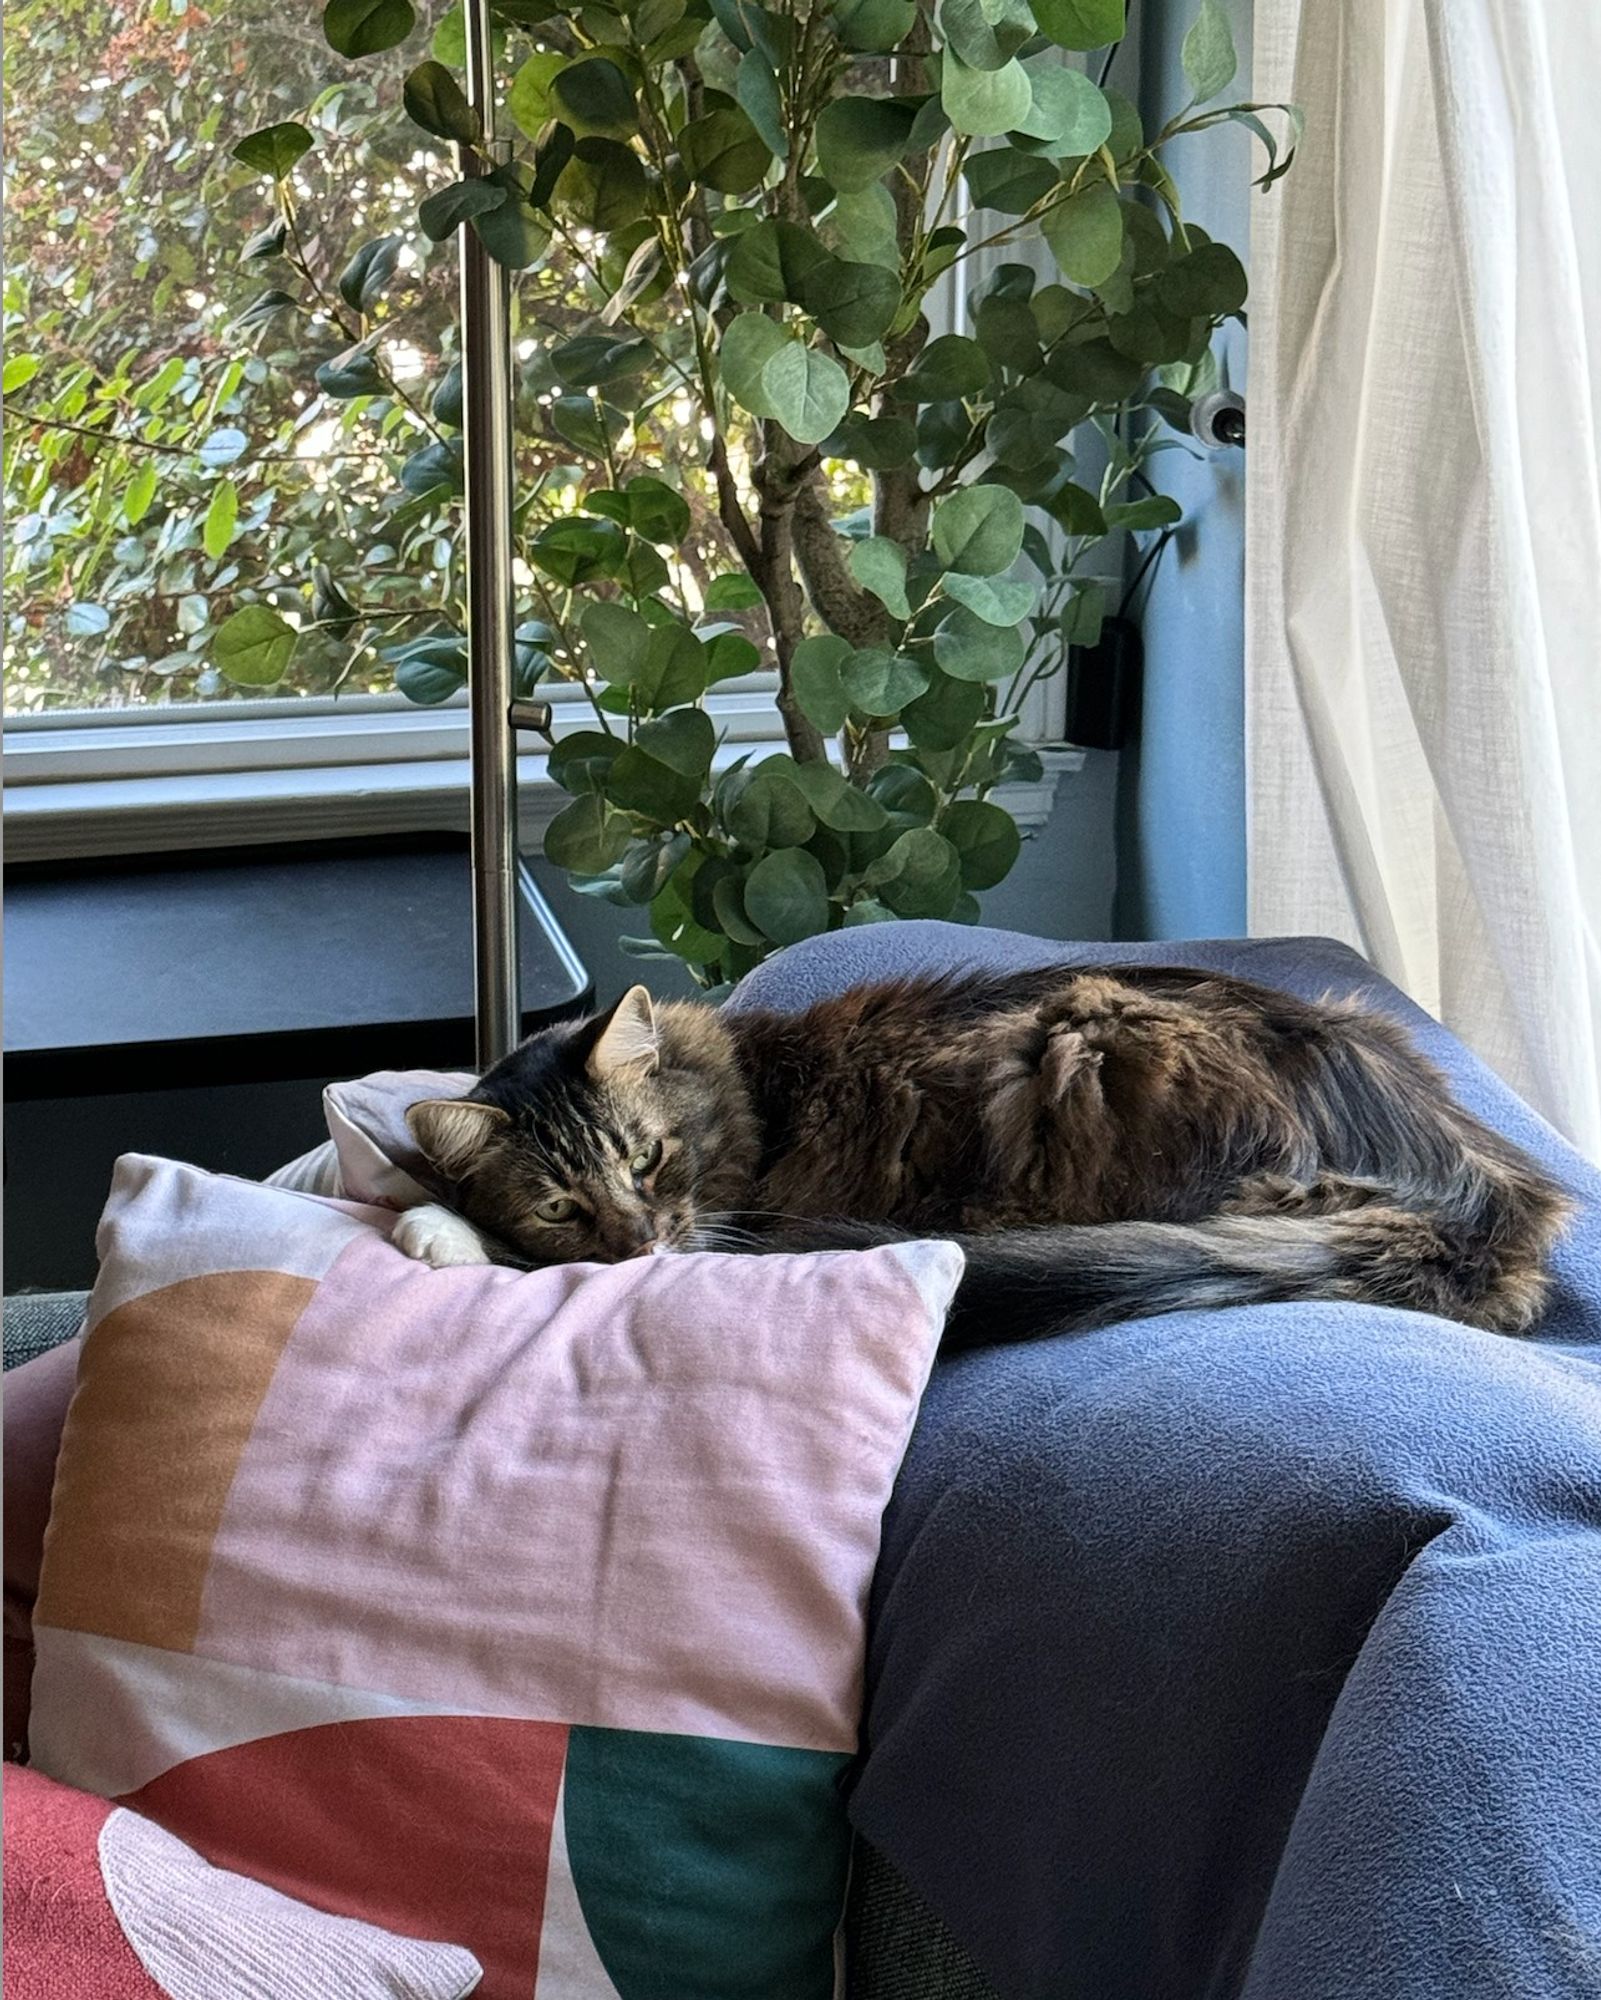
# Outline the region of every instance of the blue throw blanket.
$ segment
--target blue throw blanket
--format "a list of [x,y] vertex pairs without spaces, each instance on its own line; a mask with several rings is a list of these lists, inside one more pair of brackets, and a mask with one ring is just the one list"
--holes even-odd
[[875,1595],[865,1761],[853,1799],[854,1820],[965,1943],[1007,2000],[1589,2000],[1601,1995],[1601,1178],[1463,1048],[1346,948],[1320,940],[1077,946],[929,923],[853,929],[794,949],[751,976],[732,1003],[797,1007],[863,979],[971,965],[1157,961],[1218,968],[1307,996],[1357,992],[1406,1021],[1470,1108],[1550,1165],[1585,1205],[1558,1258],[1558,1289],[1541,1340],[1513,1341],[1419,1315],[1346,1305],[1287,1305],[1139,1320],[1083,1336],[973,1354],[937,1369],[888,1518]]

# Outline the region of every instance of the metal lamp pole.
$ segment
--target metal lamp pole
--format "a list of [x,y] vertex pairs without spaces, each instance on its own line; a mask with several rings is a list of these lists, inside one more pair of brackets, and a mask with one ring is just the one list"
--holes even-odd
[[[471,760],[471,866],[473,881],[477,1064],[484,1069],[511,1051],[520,1029],[513,679],[512,413],[509,273],[487,253],[473,228],[461,227],[461,312]],[[463,173],[473,175],[501,162],[506,153],[497,139],[492,25],[488,0],[465,0],[467,97],[479,114],[483,135],[483,159],[463,148]]]

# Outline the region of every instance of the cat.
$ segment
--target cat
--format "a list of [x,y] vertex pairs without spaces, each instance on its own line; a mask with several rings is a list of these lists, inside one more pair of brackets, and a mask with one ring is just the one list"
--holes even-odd
[[407,1114],[413,1138],[445,1199],[403,1216],[395,1241],[434,1264],[492,1261],[536,1265],[710,1247],[760,1250],[852,1247],[916,1236],[954,1237],[968,1256],[945,1350],[1035,1338],[1154,1312],[1316,1298],[1405,1307],[1508,1333],[1529,1329],[1546,1299],[1548,1254],[1569,1213],[1564,1193],[1529,1157],[1464,1111],[1394,1021],[1341,1000],[1314,1004],[1228,976],[1180,968],[1063,969],[914,979],[859,987],[796,1014],[653,1001],[637,985],[605,1014],[540,1032],[487,1072],[464,1098],[420,1101]]

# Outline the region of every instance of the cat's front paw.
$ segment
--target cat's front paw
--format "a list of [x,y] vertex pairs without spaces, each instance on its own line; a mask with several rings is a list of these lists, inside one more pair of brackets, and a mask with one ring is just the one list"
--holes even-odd
[[493,1261],[481,1235],[469,1222],[440,1204],[427,1204],[409,1210],[402,1215],[391,1234],[391,1243],[405,1254],[438,1269],[488,1264]]

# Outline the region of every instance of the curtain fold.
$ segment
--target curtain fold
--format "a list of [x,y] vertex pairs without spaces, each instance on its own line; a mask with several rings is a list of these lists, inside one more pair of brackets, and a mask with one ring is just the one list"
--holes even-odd
[[1452,1027],[1581,1148],[1601,1159],[1601,7],[1568,0],[1256,0],[1254,95],[1303,107],[1306,141],[1291,174],[1256,200],[1253,229],[1247,587],[1249,865],[1252,932],[1318,931],[1345,938]]

